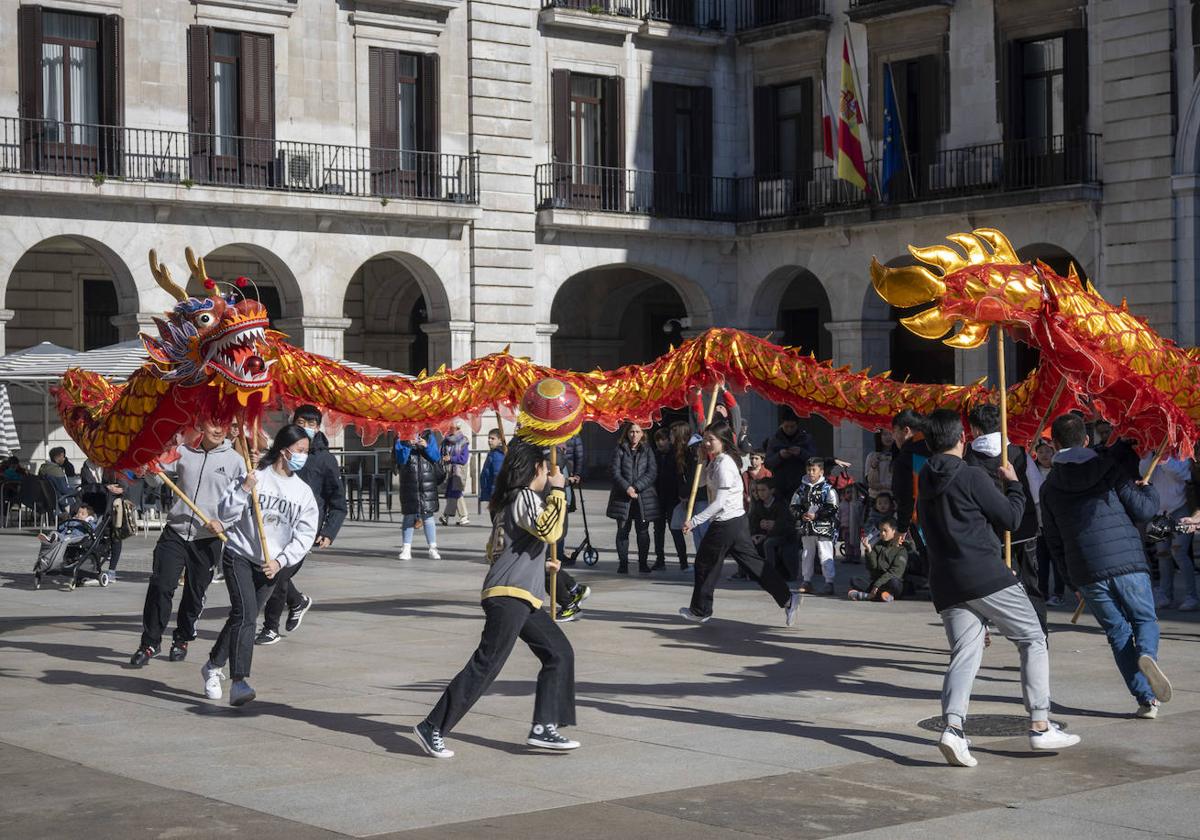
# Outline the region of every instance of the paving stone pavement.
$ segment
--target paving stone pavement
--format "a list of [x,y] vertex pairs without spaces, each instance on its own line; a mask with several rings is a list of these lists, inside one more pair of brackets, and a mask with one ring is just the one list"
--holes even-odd
[[[1030,754],[1023,737],[973,738],[977,769],[946,768],[921,720],[938,714],[946,641],[928,601],[875,605],[807,596],[796,628],[783,628],[781,610],[752,584],[724,583],[717,596],[717,619],[703,627],[683,625],[674,613],[689,598],[690,578],[676,569],[647,578],[615,576],[612,522],[592,517],[592,540],[604,552],[597,568],[575,570],[594,589],[583,619],[565,627],[576,649],[580,750],[570,755],[540,755],[524,747],[537,661],[520,645],[491,691],[448,739],[457,757],[444,763],[424,757],[408,734],[476,645],[482,623],[477,601],[485,526],[440,528],[441,561],[429,561],[419,534],[412,561],[395,559],[400,527],[393,523],[348,523],[332,550],[313,556],[296,581],[317,601],[299,629],[275,646],[256,649],[252,680],[260,698],[240,711],[203,697],[198,670],[229,606],[223,586],[214,584],[189,660],[130,669],[155,534],[127,541],[119,582],[108,588],[31,586],[34,539],[28,534],[0,531],[0,838],[254,838],[258,840],[357,837],[515,838],[546,831],[588,838],[907,838],[911,837],[1200,838],[1196,803],[1200,795],[1200,629],[1195,614],[1165,613],[1161,658],[1177,688],[1159,721],[1138,721],[1094,620],[1070,627],[1068,610],[1052,611],[1051,655],[1055,718],[1083,736],[1082,745],[1056,755]],[[1021,715],[1016,651],[999,638],[985,656],[971,712]],[[603,493],[589,490],[589,510],[603,510]]]

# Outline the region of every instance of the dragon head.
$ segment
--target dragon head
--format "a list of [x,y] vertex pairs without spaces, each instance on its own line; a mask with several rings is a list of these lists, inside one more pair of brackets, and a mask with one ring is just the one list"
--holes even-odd
[[[982,228],[969,233],[954,234],[946,238],[955,246],[937,245],[923,248],[908,246],[918,265],[888,269],[872,259],[871,274],[874,288],[885,301],[898,308],[908,308],[930,303],[934,306],[900,320],[905,327],[922,338],[943,340],[946,345],[963,350],[978,347],[987,340],[990,327],[999,324],[1007,327],[1019,336],[1035,320],[1045,301],[1065,281],[1043,263],[1022,262],[1006,237],[996,229]],[[1079,288],[1074,266],[1065,282]]]
[[269,321],[265,307],[258,301],[245,299],[232,292],[222,296],[207,276],[203,259],[197,259],[189,247],[185,253],[192,275],[215,292],[207,298],[193,297],[173,281],[168,268],[159,262],[154,249],[149,252],[150,268],[158,284],[179,302],[162,318],[154,318],[159,334],[156,338],[142,333],[143,343],[161,378],[184,385],[211,384],[221,389],[222,394],[235,393],[243,403],[251,393],[264,391],[271,384],[270,367],[274,362],[265,358],[270,350],[267,341]]

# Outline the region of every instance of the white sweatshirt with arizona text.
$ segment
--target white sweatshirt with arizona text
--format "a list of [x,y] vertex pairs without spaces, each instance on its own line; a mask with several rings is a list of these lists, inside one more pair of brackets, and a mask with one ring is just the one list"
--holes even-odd
[[[295,475],[285,476],[270,467],[254,471],[257,478],[256,491],[261,509],[269,556],[283,566],[296,565],[309,552],[316,538],[319,516],[318,506],[308,484]],[[262,549],[250,496],[243,488],[243,480],[239,479],[230,483],[218,506],[218,517],[224,522],[235,521],[226,531],[229,541],[227,549],[259,566],[263,565]]]

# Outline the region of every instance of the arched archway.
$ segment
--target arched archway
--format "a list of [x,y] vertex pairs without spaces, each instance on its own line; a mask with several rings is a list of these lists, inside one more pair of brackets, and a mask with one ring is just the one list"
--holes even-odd
[[[268,249],[258,245],[243,243],[232,243],[217,247],[204,256],[205,268],[211,279],[230,283],[240,276],[248,277],[254,284],[248,293],[252,295],[256,286],[258,298],[267,309],[272,324],[277,325],[281,320],[301,317],[304,313],[303,297],[294,274],[282,259]],[[198,279],[189,276],[186,288],[189,294],[207,295]]]
[[14,312],[4,331],[4,352],[11,352],[46,341],[71,349],[86,350],[113,344],[120,340],[122,331],[119,319],[122,315],[132,316],[138,310],[138,290],[128,266],[105,244],[87,237],[72,235],[51,237],[28,249],[16,263],[5,287],[3,307]]
[[[551,339],[551,365],[558,368],[580,370],[607,369],[650,361],[666,352],[673,343],[676,347],[687,334],[708,325],[699,326],[675,284],[642,269],[629,266],[611,266],[580,271],[561,285],[553,299],[550,318],[557,328]],[[589,423],[583,433],[585,456],[591,469],[608,464],[613,447],[613,435]],[[687,318],[692,325],[685,329],[680,324]]]

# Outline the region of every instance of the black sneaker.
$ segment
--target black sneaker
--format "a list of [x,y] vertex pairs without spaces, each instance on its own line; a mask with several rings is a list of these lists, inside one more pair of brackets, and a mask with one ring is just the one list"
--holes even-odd
[[272,645],[280,641],[281,637],[276,631],[264,628],[256,637],[254,641],[255,645]]
[[305,594],[300,605],[293,609],[289,610],[289,614],[285,624],[286,631],[290,633],[297,629],[300,625],[305,614],[313,606],[313,600]]
[[666,569],[666,564],[664,558],[658,558],[652,568],[652,571],[662,571]]
[[173,640],[169,653],[169,661],[174,662],[182,661],[186,659],[188,648],[188,642],[185,641]]
[[591,595],[591,588],[585,584],[577,584],[571,591],[572,598],[569,604],[570,607],[580,607]]
[[576,604],[571,604],[559,609],[556,621],[562,623],[575,621],[579,618],[581,610]]
[[420,746],[425,753],[436,758],[446,759],[454,757],[454,752],[446,748],[440,732],[427,721],[423,721],[415,726],[413,731]]
[[534,724],[531,728],[526,743],[531,746],[561,751],[575,750],[580,746],[579,742],[565,738],[557,732],[556,724]]
[[145,665],[157,654],[158,650],[152,646],[145,646],[134,653],[129,661],[131,665],[139,668]]

